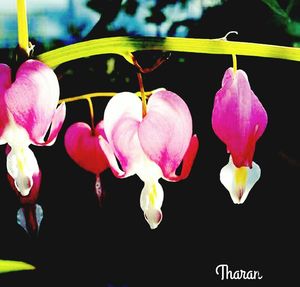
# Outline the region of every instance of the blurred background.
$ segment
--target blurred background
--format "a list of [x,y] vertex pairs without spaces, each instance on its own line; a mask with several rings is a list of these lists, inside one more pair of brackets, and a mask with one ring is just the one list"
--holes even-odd
[[[188,25],[185,21],[199,20],[205,8],[221,4],[221,0],[207,0],[201,1],[197,0],[183,1],[157,1],[153,0],[145,1],[139,1],[135,0],[123,1],[71,0],[63,0],[59,1],[47,0],[42,1],[34,0],[28,0],[27,4],[29,20],[30,37],[48,47],[52,47],[58,41],[67,44],[78,41],[78,39],[85,37],[101,17],[100,25],[104,34],[126,33],[153,36],[165,36],[169,33],[180,36],[186,36],[188,32]],[[17,29],[16,14],[16,1],[2,1],[1,6],[1,48],[11,48],[17,45],[15,33]]]
[[[109,169],[100,176],[106,194],[102,208],[98,206],[94,190],[95,176],[83,170],[70,159],[64,150],[64,133],[71,124],[78,121],[90,123],[88,104],[82,101],[67,104],[67,116],[56,143],[50,147],[31,147],[37,157],[43,176],[38,203],[43,207],[44,217],[38,238],[30,238],[16,222],[16,213],[21,205],[6,181],[5,146],[0,146],[0,258],[26,261],[38,267],[36,271],[0,274],[0,286],[42,286],[49,283],[54,286],[67,285],[113,287],[137,286],[141,287],[184,286],[219,286],[249,283],[253,286],[266,286],[275,282],[287,287],[298,280],[299,239],[297,230],[299,214],[299,187],[298,180],[300,173],[299,132],[299,63],[285,60],[237,56],[238,67],[247,73],[252,88],[268,112],[269,121],[266,131],[257,144],[254,160],[262,169],[261,179],[257,182],[244,204],[239,206],[233,204],[228,193],[219,181],[219,172],[228,161],[225,147],[211,130],[211,117],[214,95],[220,88],[224,71],[233,64],[230,56],[172,52],[168,60],[152,72],[143,75],[145,90],[163,87],[180,95],[188,104],[193,118],[194,130],[200,141],[200,147],[189,179],[176,183],[160,180],[166,194],[162,210],[164,218],[157,230],[150,230],[139,207],[139,197],[143,184],[136,175],[123,180],[115,179]],[[109,0],[27,0],[30,41],[35,45],[34,56],[59,47],[86,40],[120,35],[139,36],[218,38],[230,31],[238,31],[238,35],[229,35],[231,40],[293,46],[298,46],[300,41],[300,0],[171,0],[167,1]],[[75,60],[61,65],[55,69],[61,88],[61,98],[102,91],[139,91],[136,70],[120,56],[109,54]],[[16,1],[0,0],[0,62],[12,65],[17,42]],[[222,281],[215,275],[215,267],[223,263],[229,264],[233,269],[260,270],[264,280],[250,282]],[[144,51],[135,54],[142,67],[151,67],[165,52]],[[93,99],[96,123],[101,120],[108,98]]]
[[[262,20],[259,14],[254,14],[260,6],[268,9],[273,18],[264,19],[265,24],[274,25],[289,36],[295,45],[299,38],[300,33],[299,5],[299,0],[266,0],[254,1],[250,6],[244,1],[238,5],[238,1],[220,0],[172,0],[164,1],[150,0],[146,1],[140,0],[107,0],[103,1],[93,0],[28,0],[27,4],[30,38],[48,49],[53,48],[58,45],[64,45],[76,42],[86,37],[107,36],[119,34],[151,36],[178,36],[183,37],[196,36],[196,33],[203,34],[208,27],[199,26],[200,20],[204,14],[214,13],[217,17],[217,11],[222,11],[225,6],[232,10],[231,5],[244,11],[248,18],[243,20],[245,26],[248,19],[253,19],[247,24],[249,31],[255,22]],[[1,0],[0,25],[1,48],[14,48],[17,44],[16,1]],[[243,14],[235,14],[231,16],[219,13],[219,20],[214,24],[219,24],[222,33],[222,24],[231,22],[233,26]]]

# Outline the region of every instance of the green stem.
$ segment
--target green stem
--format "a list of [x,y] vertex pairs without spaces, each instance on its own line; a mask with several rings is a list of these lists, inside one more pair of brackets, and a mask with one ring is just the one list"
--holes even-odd
[[237,70],[237,58],[235,54],[232,54],[233,65],[233,69],[235,73]]
[[[87,100],[92,98],[103,97],[112,97],[118,93],[116,92],[94,92],[96,93],[91,93],[73,97],[65,98],[59,100],[59,104],[63,102],[68,103],[77,101],[82,100]],[[152,91],[144,91],[145,98],[146,97],[150,97],[150,95],[156,91],[158,90],[154,90]],[[142,97],[140,90],[139,92],[136,92],[137,96]]]
[[95,132],[94,116],[94,112],[93,105],[92,101],[90,97],[87,97],[86,99],[88,102],[90,113],[91,127],[92,133],[94,136]]
[[28,56],[30,52],[29,42],[28,29],[27,17],[26,0],[17,0],[17,10],[18,30],[18,40],[19,46],[27,55]]
[[89,98],[100,97],[111,97],[115,95],[117,93],[115,92],[94,92],[96,93],[91,93],[78,96],[70,97],[71,98],[66,98],[59,100],[59,104],[63,102],[67,103],[70,102],[74,102],[80,100],[88,100]]
[[80,58],[104,54],[117,54],[121,55],[127,60],[132,63],[128,55],[133,52],[147,50],[157,50],[196,53],[237,55],[263,57],[289,60],[296,61],[300,61],[300,48],[284,46],[265,44],[246,42],[230,41],[222,39],[201,39],[191,38],[169,37],[164,38],[154,37],[133,37],[121,36],[119,37],[110,37],[93,40],[85,41],[59,48],[39,55],[38,59],[45,63],[49,66],[53,68],[63,63]]

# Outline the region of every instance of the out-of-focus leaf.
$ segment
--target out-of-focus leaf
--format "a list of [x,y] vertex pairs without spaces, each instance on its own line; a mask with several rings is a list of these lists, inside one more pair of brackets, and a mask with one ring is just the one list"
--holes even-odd
[[287,26],[286,32],[287,30],[288,34],[293,36],[298,37],[300,36],[300,22],[296,21],[290,21]]
[[265,4],[269,6],[269,8],[273,11],[274,15],[277,19],[284,27],[287,34],[294,37],[299,37],[300,35],[300,27],[299,14],[295,13],[295,11],[299,12],[299,9],[300,5],[299,0],[295,1],[291,0],[286,8],[287,9],[283,9],[278,2],[278,0],[262,0]]
[[268,5],[271,10],[278,16],[286,20],[287,18],[288,20],[289,16],[285,10],[280,6],[277,0],[261,0],[267,5]]
[[36,268],[32,265],[21,261],[5,260],[1,260],[0,258],[0,274],[3,273],[11,272],[16,271],[33,270]]

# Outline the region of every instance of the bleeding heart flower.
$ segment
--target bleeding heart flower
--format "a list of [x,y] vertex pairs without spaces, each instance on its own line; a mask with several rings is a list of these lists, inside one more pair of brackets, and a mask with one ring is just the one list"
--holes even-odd
[[[17,222],[28,234],[35,237],[38,233],[43,216],[43,210],[41,206],[37,202],[40,188],[41,180],[41,172],[38,168],[38,172],[34,173],[32,179],[32,187],[30,192],[27,196],[23,196],[16,188],[15,181],[11,175],[7,174],[9,184],[16,194],[21,204],[21,208],[17,212]],[[7,144],[6,149],[7,155],[11,149]]]
[[65,134],[65,138],[64,142],[66,150],[69,156],[82,168],[96,175],[95,191],[100,203],[103,197],[103,193],[100,180],[100,174],[109,167],[109,165],[105,155],[102,150],[99,143],[99,136],[106,138],[103,128],[103,120],[97,124],[97,125],[93,131],[89,125],[83,122],[78,122],[71,125],[67,130]]
[[[145,184],[140,197],[140,204],[146,219],[152,229],[156,228],[161,221],[162,217],[161,207],[163,200],[163,191],[162,187],[158,181],[162,178],[169,181],[178,181],[186,178],[189,174],[198,149],[198,139],[196,135],[192,135],[192,120],[190,112],[186,104],[179,96],[172,92],[164,90],[160,90],[152,94],[148,101],[146,117],[142,118],[142,104],[140,99],[133,93],[125,92],[115,95],[108,103],[104,113],[104,128],[107,139],[100,137],[100,144],[107,157],[114,175],[119,178],[124,178],[136,174],[143,180]],[[181,174],[177,176],[176,171],[183,160]],[[118,165],[117,158],[119,162],[122,169]]]
[[[4,64],[0,64],[0,143],[3,144],[7,143],[10,147],[7,157],[7,168],[9,175],[13,178],[15,187],[22,196],[28,196],[34,184],[34,177],[38,176],[39,172],[37,161],[33,153],[29,148],[30,144],[42,146],[50,145],[54,143],[60,130],[64,120],[66,111],[65,104],[61,104],[56,110],[59,98],[59,84],[56,76],[52,69],[37,60],[26,60],[19,68],[16,74],[15,81],[11,83],[11,68]],[[48,138],[45,142],[44,138],[50,127],[51,126]]]
[[243,203],[248,195],[248,193],[260,176],[260,168],[253,160],[254,153],[257,140],[261,137],[266,127],[268,119],[266,111],[259,100],[251,89],[246,73],[241,70],[234,71],[231,67],[225,71],[222,83],[222,88],[216,93],[212,115],[212,126],[215,133],[226,145],[227,150],[230,155],[229,163],[222,170],[220,174],[220,179],[222,183],[228,190],[234,203]]

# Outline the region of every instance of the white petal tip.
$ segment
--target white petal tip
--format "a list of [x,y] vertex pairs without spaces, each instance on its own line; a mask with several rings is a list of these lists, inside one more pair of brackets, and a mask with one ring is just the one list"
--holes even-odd
[[220,176],[220,181],[228,191],[234,204],[243,204],[248,196],[250,191],[253,187],[260,177],[261,171],[259,166],[254,162],[252,162],[252,168],[245,167],[237,168],[230,159],[229,163],[221,169]]
[[144,214],[145,218],[149,225],[152,230],[157,228],[160,223],[162,219],[162,214],[161,210],[153,209],[147,209]]
[[30,193],[30,189],[28,189],[20,191],[21,195],[24,196],[24,197],[29,195]]
[[239,200],[232,199],[233,203],[237,205],[243,204],[245,200],[241,201],[242,200],[237,201]]
[[31,178],[24,176],[26,177],[22,177],[16,178],[15,182],[15,186],[18,191],[19,191],[22,196],[28,196],[33,185],[33,180]]

